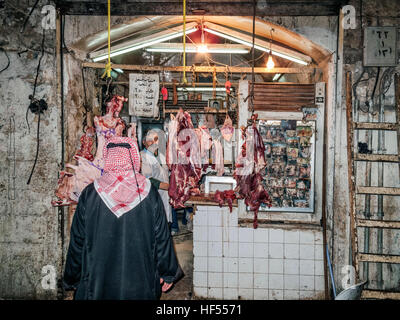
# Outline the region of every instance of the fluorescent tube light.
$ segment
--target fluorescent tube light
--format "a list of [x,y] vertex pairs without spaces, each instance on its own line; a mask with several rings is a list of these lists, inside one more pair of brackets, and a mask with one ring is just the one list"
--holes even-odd
[[[216,53],[214,54],[221,53],[229,54],[227,53],[238,54],[247,54],[248,52],[247,50],[239,49],[231,49],[233,50],[225,49],[208,49],[204,50],[190,49],[186,49],[185,52],[188,53]],[[150,52],[171,53],[183,53],[183,49],[175,48],[147,48],[146,51]]]
[[[179,31],[166,36],[160,37],[153,40],[131,46],[112,52],[111,51],[110,57],[118,56],[119,55],[140,49],[159,43],[183,36],[183,31]],[[104,54],[97,57],[93,58],[93,61],[96,62],[104,60],[108,58],[108,54]],[[197,31],[197,28],[192,28],[187,30],[186,29],[186,34],[189,34],[193,32]]]
[[[196,46],[195,44],[187,44],[185,49],[186,53],[219,53],[246,54],[250,51],[248,48],[242,45],[233,44],[233,45],[218,44],[200,45]],[[160,43],[147,48],[146,47],[146,51],[151,52],[179,53],[183,53],[183,47],[182,43]]]
[[282,74],[278,73],[276,74],[275,74],[272,80],[273,81],[279,80],[278,79],[281,75]]
[[[204,31],[208,32],[213,34],[241,44],[251,47],[253,46],[252,43],[242,40],[238,38],[234,37],[231,36],[218,31],[213,30],[208,28],[204,28]],[[275,55],[294,62],[304,65],[308,65],[308,63],[304,61],[294,57],[272,50],[273,51],[271,53]],[[255,44],[253,48],[269,53],[271,50],[269,49]]]

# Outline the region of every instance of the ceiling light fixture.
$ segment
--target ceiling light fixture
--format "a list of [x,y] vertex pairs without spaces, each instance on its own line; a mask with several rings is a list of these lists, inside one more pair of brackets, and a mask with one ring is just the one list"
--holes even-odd
[[[272,51],[272,54],[297,63],[304,65],[308,65],[308,63],[300,59],[275,51],[262,46],[256,45],[254,45],[254,48],[268,53]],[[224,33],[210,29],[206,27],[205,26],[204,31],[211,33],[224,38],[244,45],[250,47],[252,47],[252,43],[243,40],[235,37],[233,37]]]
[[206,43],[205,45],[204,34],[204,26],[202,23],[201,30],[201,43],[197,48],[197,52],[202,53],[207,53],[209,52]]
[[268,58],[267,64],[266,65],[267,69],[273,69],[275,66],[275,64],[272,58],[272,57],[271,53]]
[[266,65],[267,69],[273,69],[275,66],[275,64],[272,58],[272,31],[274,31],[273,27],[272,29],[271,27],[270,34],[271,32],[270,43],[270,48],[268,60]]
[[[140,49],[148,47],[155,44],[173,39],[183,36],[183,31],[178,31],[180,32],[175,32],[171,34],[154,39],[155,40],[148,41],[130,46],[111,52],[110,57],[114,57],[120,55]],[[96,62],[104,60],[108,58],[108,54],[104,54],[97,57],[93,58],[93,61]],[[198,30],[197,28],[192,28],[187,30],[186,29],[186,34],[189,34],[194,32]]]
[[[205,52],[210,53],[221,54],[225,53],[225,54],[229,53],[234,54],[246,54],[250,51],[246,46],[242,45],[234,44],[229,45],[223,44],[212,44],[208,45]],[[183,47],[182,43],[158,43],[160,44],[153,45],[145,49],[149,52],[182,53],[183,51]],[[186,53],[198,53],[206,48],[200,48],[194,44],[186,44]]]
[[276,73],[278,74],[275,74],[272,80],[272,81],[276,81],[280,78],[281,74],[280,73]]

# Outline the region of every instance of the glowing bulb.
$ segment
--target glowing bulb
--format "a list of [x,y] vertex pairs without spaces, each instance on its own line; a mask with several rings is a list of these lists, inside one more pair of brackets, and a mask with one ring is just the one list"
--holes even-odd
[[197,52],[202,53],[207,53],[208,51],[207,45],[203,44],[201,46],[200,44],[197,48]]
[[270,54],[267,62],[267,69],[273,69],[275,65],[271,55]]

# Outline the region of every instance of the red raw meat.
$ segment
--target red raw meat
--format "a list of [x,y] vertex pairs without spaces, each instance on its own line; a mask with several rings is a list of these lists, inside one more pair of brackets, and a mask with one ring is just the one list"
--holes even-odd
[[234,191],[235,190],[227,190],[225,191],[224,192],[224,197],[226,201],[227,202],[230,209],[230,212],[232,212],[232,204],[233,200],[237,199],[236,198],[236,195]]
[[221,207],[223,206],[225,201],[224,196],[224,195],[223,191],[216,190],[218,191],[215,192],[214,199],[219,205]]
[[167,155],[167,163],[171,170],[169,188],[168,193],[170,197],[170,204],[175,208],[183,208],[185,202],[189,199],[190,195],[195,195],[200,193],[198,183],[201,177],[202,169],[200,155],[200,143],[196,134],[189,114],[180,110],[175,118],[171,117],[171,121],[169,125],[169,131]]
[[265,169],[266,165],[264,152],[265,148],[261,137],[256,127],[257,113],[252,118],[254,123],[248,128],[242,128],[243,139],[245,140],[242,146],[242,151],[239,155],[236,162],[236,168],[234,173],[234,177],[237,182],[237,186],[235,190],[239,195],[240,198],[245,200],[245,204],[254,212],[254,218],[253,227],[257,228],[258,225],[257,218],[258,211],[261,203],[265,203],[269,208],[271,205],[271,201],[268,193],[265,189],[263,183],[263,179],[260,173]]
[[[119,115],[123,107],[123,103],[129,100],[122,96],[114,95],[112,99],[107,104],[107,113],[103,116],[95,116],[94,120],[95,128],[89,127],[84,135],[80,139],[81,147],[72,158],[78,163],[67,163],[66,167],[74,170],[74,173],[69,173],[65,171],[61,172],[56,192],[57,200],[52,201],[52,206],[75,204],[79,199],[80,194],[85,187],[101,176],[104,165],[103,150],[106,139],[115,135],[122,136],[125,125]],[[95,157],[91,152],[94,142],[94,136],[97,132],[97,149]],[[135,132],[130,129],[129,134],[135,136]]]
[[227,201],[228,207],[229,205],[230,212],[232,212],[232,204],[234,199],[236,199],[236,196],[234,190],[230,190],[220,191],[218,190],[215,192],[214,199],[219,205],[221,208]]
[[80,149],[76,152],[76,155],[85,158],[90,161],[94,161],[94,157],[92,153],[92,147],[94,143],[95,139],[95,129],[92,127],[88,127],[85,133],[80,139],[81,145]]

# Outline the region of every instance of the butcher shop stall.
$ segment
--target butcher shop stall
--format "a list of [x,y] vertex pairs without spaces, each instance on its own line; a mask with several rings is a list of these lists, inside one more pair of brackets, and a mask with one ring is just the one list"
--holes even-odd
[[[325,98],[332,93],[333,64],[329,50],[282,26],[265,20],[250,17],[192,16],[169,16],[137,17],[78,39],[70,37],[69,17],[60,20],[66,26],[62,41],[67,42],[68,52],[61,52],[68,67],[65,93],[68,103],[74,104],[73,90],[81,92],[84,112],[68,113],[69,129],[66,165],[60,172],[52,205],[66,211],[67,237],[77,202],[83,189],[101,175],[103,166],[103,147],[107,138],[114,136],[128,136],[136,139],[142,151],[144,138],[150,131],[156,132],[159,141],[156,156],[169,175],[168,202],[177,214],[181,231],[174,236],[175,248],[189,282],[187,292],[194,299],[325,299],[327,292],[328,279],[324,251],[326,240],[324,208],[326,128],[327,112],[333,105]],[[183,216],[187,221],[186,227],[180,224]]]

